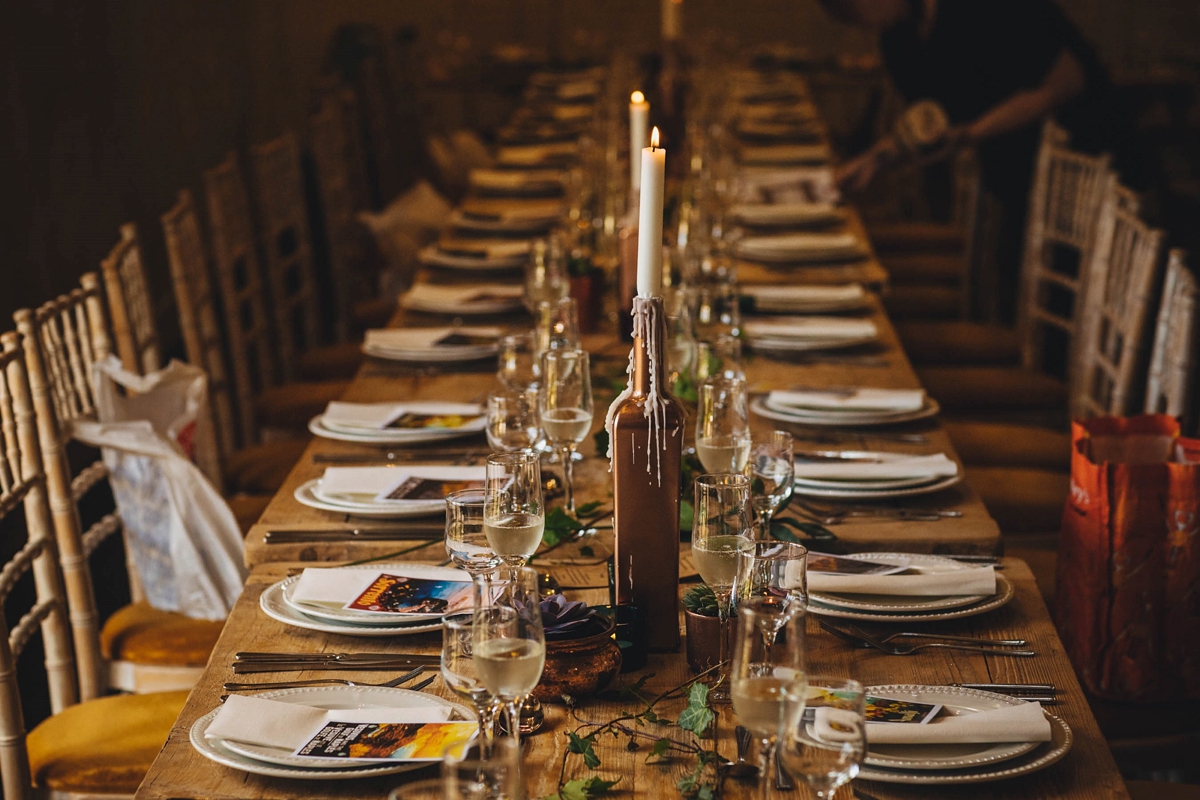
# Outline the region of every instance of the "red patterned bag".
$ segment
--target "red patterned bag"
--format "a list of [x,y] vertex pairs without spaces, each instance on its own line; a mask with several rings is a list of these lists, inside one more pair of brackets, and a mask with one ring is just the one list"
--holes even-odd
[[1177,421],[1161,414],[1122,418],[1097,418],[1073,424],[1071,490],[1064,512],[1057,571],[1055,622],[1068,654],[1084,686],[1095,696],[1120,700],[1163,700],[1200,697],[1200,544],[1197,539],[1200,492],[1200,441],[1180,439]]

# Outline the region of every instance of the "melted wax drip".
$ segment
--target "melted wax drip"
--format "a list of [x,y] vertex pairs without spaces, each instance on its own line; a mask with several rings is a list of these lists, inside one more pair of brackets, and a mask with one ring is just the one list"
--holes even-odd
[[[663,305],[637,295],[633,300],[633,336],[640,340],[645,351],[649,370],[649,380],[643,406],[644,414],[649,423],[647,473],[651,470],[649,452],[653,451],[658,483],[662,485],[662,454],[666,447],[665,413],[666,402],[659,388],[657,354],[659,350],[659,334],[658,315]],[[632,348],[627,368],[628,382],[626,388],[614,399],[606,415],[605,428],[609,435],[608,452],[610,473],[612,468],[615,416],[617,408],[626,399],[632,396],[636,359]],[[658,449],[651,448],[649,444],[657,439]]]

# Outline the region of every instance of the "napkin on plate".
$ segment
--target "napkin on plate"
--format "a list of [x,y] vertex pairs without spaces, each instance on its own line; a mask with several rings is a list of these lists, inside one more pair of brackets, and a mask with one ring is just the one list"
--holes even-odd
[[996,591],[995,572],[993,566],[986,566],[942,571],[923,572],[918,574],[862,575],[836,574],[812,570],[807,573],[809,591],[842,594],[866,594],[908,596],[994,595]]
[[951,477],[958,474],[958,463],[944,454],[905,456],[887,453],[880,455],[880,461],[870,461],[850,458],[842,459],[832,458],[805,462],[802,457],[798,457],[794,467],[794,477],[852,482],[865,480]]
[[409,708],[361,708],[332,710],[288,703],[257,697],[231,694],[204,733],[206,737],[294,751],[307,743],[328,722],[371,723],[392,723],[443,722],[449,718],[450,708],[443,706],[425,706]]
[[761,285],[740,287],[741,294],[753,298],[755,311],[777,310],[784,311],[816,303],[850,303],[862,301],[866,296],[865,290],[859,283],[838,285]]
[[920,389],[911,390],[856,387],[848,391],[832,390],[804,390],[772,391],[767,395],[766,403],[768,407],[783,411],[798,409],[909,412],[920,410],[925,404],[925,392]]
[[498,189],[521,189],[531,185],[552,184],[561,185],[564,176],[562,172],[557,170],[505,170],[478,168],[470,171],[469,180],[472,185],[483,188]]
[[435,349],[478,348],[487,346],[482,344],[440,344],[446,337],[457,334],[469,337],[496,339],[501,335],[501,329],[493,327],[438,327],[436,328],[393,328],[367,330],[364,339],[364,348],[380,351],[418,351]]
[[[924,724],[906,723],[868,722],[865,727],[869,744],[940,744],[1026,742],[1046,742],[1052,739],[1051,723],[1044,715],[1041,705],[1034,701],[976,713],[941,717]],[[814,728],[822,724],[822,710],[818,708]]]
[[531,165],[540,163],[548,160],[559,159],[576,155],[578,151],[578,145],[574,142],[556,142],[550,143],[523,145],[510,145],[499,147],[497,154],[497,162],[502,164],[521,165]]
[[[421,402],[401,403],[394,402],[374,403],[357,403],[331,400],[321,418],[326,427],[343,428],[358,428],[377,430],[385,428],[394,420],[407,413],[441,415],[455,415],[481,417],[484,410],[476,404],[460,403]],[[398,428],[395,432],[400,433],[407,429]],[[470,426],[482,430],[481,425]],[[433,428],[414,429],[428,431]]]
[[[383,574],[414,579],[431,584],[453,584],[439,589],[436,585],[426,587],[446,600],[454,607],[448,608],[444,603],[439,613],[451,613],[464,605],[469,609],[471,602],[471,580],[469,575],[460,570],[448,568],[421,567],[422,576],[410,575],[401,564],[375,570],[356,568],[305,568],[292,590],[291,601],[302,604],[336,608],[343,608],[358,598]],[[429,617],[430,613],[409,611],[403,613],[415,613],[422,617]],[[396,609],[385,609],[394,613]]]
[[831,156],[830,148],[824,144],[794,144],[792,145],[779,145],[745,146],[741,148],[741,163],[748,164],[827,163]]
[[794,255],[801,256],[816,252],[853,252],[861,249],[860,241],[854,233],[804,233],[802,234],[783,234],[772,236],[764,236],[748,237],[739,241],[737,246],[740,252],[745,255],[783,256]]
[[488,260],[510,259],[527,256],[531,249],[531,242],[526,239],[513,241],[489,239],[474,241],[467,239],[443,239],[436,246],[439,253],[446,255],[461,257],[473,257]]
[[335,501],[349,499],[359,502],[387,504],[442,503],[441,499],[425,499],[379,500],[379,496],[413,477],[437,481],[483,484],[487,469],[483,466],[435,466],[415,465],[372,467],[327,467],[314,492],[317,496]]
[[401,297],[402,305],[415,307],[424,306],[435,306],[441,308],[467,307],[473,304],[511,303],[520,304],[524,291],[523,287],[500,284],[476,284],[469,286],[450,286],[418,283]]
[[869,319],[860,319],[837,317],[789,317],[769,320],[754,320],[745,322],[744,327],[748,337],[752,339],[852,339],[877,337],[878,333],[875,323]]

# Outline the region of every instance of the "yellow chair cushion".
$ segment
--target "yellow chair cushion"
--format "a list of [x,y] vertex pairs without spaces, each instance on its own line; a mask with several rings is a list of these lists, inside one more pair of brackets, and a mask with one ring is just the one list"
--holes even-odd
[[965,245],[965,237],[962,227],[953,223],[915,221],[904,222],[868,222],[867,227],[873,247],[879,252],[902,251],[960,251]]
[[925,284],[910,285],[894,284],[882,299],[890,317],[898,319],[905,318],[945,318],[957,316],[962,310],[962,293],[955,287]]
[[317,381],[347,379],[354,377],[363,359],[360,342],[345,342],[311,349],[301,354],[297,362],[297,372],[302,381]]
[[100,634],[102,652],[106,659],[165,666],[204,667],[224,625],[224,621],[195,620],[177,613],[155,609],[146,602],[137,602],[119,609],[106,622]]
[[1014,329],[1002,326],[954,320],[941,321],[921,321],[901,322],[896,325],[897,333],[909,358],[914,364],[947,365],[1003,365],[1016,366],[1020,360],[1020,342]]
[[1064,472],[1069,471],[1071,438],[1068,433],[1041,426],[993,422],[945,420],[943,426],[950,437],[961,460],[968,466],[994,466],[1033,467]]
[[273,498],[269,495],[237,495],[225,499],[234,515],[243,536],[247,534],[252,526],[257,522]]
[[968,273],[963,255],[952,253],[905,253],[903,254],[885,254],[878,256],[882,266],[886,269],[893,284],[914,283],[962,284]]
[[964,366],[960,367],[918,367],[916,371],[928,394],[939,402],[945,412],[975,413],[993,411],[1017,411],[1066,410],[1068,395],[1065,382],[1035,371],[1003,367]]
[[234,491],[255,494],[273,494],[281,487],[292,468],[300,459],[309,442],[308,438],[276,440],[248,446],[235,451],[226,462],[225,469],[227,481]]
[[1069,491],[1069,475],[1065,473],[1028,468],[998,467],[968,467],[965,472],[966,479],[980,496],[989,513],[996,521],[1003,533],[1041,532],[1060,529],[1062,517]]
[[316,381],[291,383],[266,389],[256,400],[256,411],[260,422],[271,427],[292,428],[305,428],[312,417],[323,412],[329,402],[340,398],[348,388],[349,381]]
[[112,794],[133,795],[164,744],[188,697],[188,691],[169,692],[105,697],[74,705],[42,722],[28,734],[27,744],[34,785],[56,791],[89,794]]

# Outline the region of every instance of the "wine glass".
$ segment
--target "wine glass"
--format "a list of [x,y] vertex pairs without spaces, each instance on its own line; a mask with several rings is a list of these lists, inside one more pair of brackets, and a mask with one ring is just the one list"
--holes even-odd
[[525,794],[521,769],[519,744],[513,739],[505,738],[495,741],[489,749],[479,749],[461,745],[450,745],[443,752],[441,772],[447,800],[523,800]]
[[752,479],[752,501],[760,539],[770,539],[770,523],[774,515],[792,496],[794,489],[793,438],[791,434],[778,430],[772,432],[767,441],[754,445],[749,459]]
[[741,326],[738,291],[732,283],[722,281],[702,285],[696,288],[696,309],[693,317],[697,338],[703,340],[714,340],[718,335],[725,334],[736,336],[739,332]]
[[731,693],[733,708],[740,724],[759,740],[759,796],[764,800],[768,797],[771,760],[779,730],[787,687],[805,675],[805,616],[802,610],[785,602],[781,597],[765,595],[739,601],[736,640],[731,676]]
[[440,666],[441,677],[446,686],[459,697],[470,704],[475,711],[479,722],[484,752],[489,752],[495,740],[496,707],[494,699],[480,678],[474,658],[473,631],[475,611],[444,615],[442,622],[443,637]]
[[806,566],[808,551],[803,545],[773,540],[756,540],[752,546],[738,553],[735,580],[735,596],[739,602],[743,600],[761,596],[779,597],[803,610],[807,600]]
[[806,680],[798,680],[789,685],[785,692],[783,716],[780,724],[778,758],[790,776],[804,778],[820,800],[832,798],[837,789],[854,778],[859,772],[866,750],[865,719],[865,693],[862,685],[855,680],[823,676],[808,676]]
[[537,445],[541,434],[538,416],[538,390],[535,386],[521,389],[505,389],[489,394],[487,401],[486,426],[487,440],[492,449],[505,452],[532,449]]
[[742,341],[733,335],[723,334],[710,341],[700,341],[696,343],[696,358],[693,364],[693,383],[698,386],[711,378],[719,377],[732,378],[745,378],[745,372],[742,363]]
[[737,378],[715,378],[707,381],[699,387],[695,445],[697,455],[707,471],[711,473],[740,473],[745,471],[749,459],[751,440],[745,379]]
[[499,345],[497,378],[505,386],[514,390],[522,390],[536,385],[540,374],[540,367],[535,357],[535,332],[531,330],[522,333],[507,335],[500,338]]
[[[753,547],[753,541],[750,537],[751,523],[749,506],[750,496],[749,478],[740,474],[708,474],[696,478],[692,547],[693,560],[702,579],[713,591],[717,599],[719,620],[722,627],[719,643],[718,664],[724,663],[726,657],[724,627],[729,617],[736,572],[738,552]],[[725,699],[726,695],[718,680],[713,693],[714,699]]]
[[446,496],[447,512],[445,535],[445,545],[447,553],[456,566],[463,568],[474,577],[492,572],[502,563],[502,559],[491,548],[484,530],[484,508],[486,493],[483,488],[469,488],[453,492]]
[[525,274],[525,302],[530,311],[536,311],[542,302],[555,302],[569,293],[569,281],[564,272],[561,257],[556,257],[555,249],[547,239],[538,239],[532,244],[530,259],[527,263]]
[[536,315],[535,340],[535,356],[550,350],[578,348],[580,344],[577,305],[574,298],[565,297],[552,302],[544,301],[538,304]]
[[544,528],[544,512],[540,463],[538,455],[528,451],[489,455],[486,465],[486,487],[483,528],[488,542],[494,552],[513,569],[521,567],[540,545]]
[[472,636],[475,668],[484,686],[506,711],[508,732],[515,739],[519,738],[520,710],[525,700],[539,681],[544,667],[545,643],[542,625],[537,571],[528,567],[520,567],[512,570],[507,578],[493,583],[492,590],[483,597],[484,605],[475,609]]
[[576,349],[548,350],[542,354],[542,379],[538,397],[538,408],[542,427],[551,445],[560,448],[563,468],[566,509],[573,513],[575,509],[573,493],[573,463],[576,448],[586,437],[591,428],[594,412],[588,352]]
[[680,376],[690,374],[696,351],[696,344],[693,333],[687,296],[689,290],[684,287],[676,287],[665,295],[664,308],[667,318],[669,384],[673,386]]

